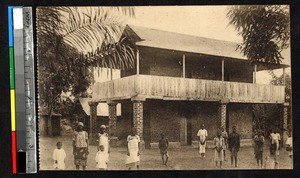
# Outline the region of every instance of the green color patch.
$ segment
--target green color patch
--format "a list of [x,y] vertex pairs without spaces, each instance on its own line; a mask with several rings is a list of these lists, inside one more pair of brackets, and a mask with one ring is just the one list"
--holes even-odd
[[10,89],[15,89],[15,73],[14,58],[14,49],[13,47],[9,47],[9,60],[10,76]]

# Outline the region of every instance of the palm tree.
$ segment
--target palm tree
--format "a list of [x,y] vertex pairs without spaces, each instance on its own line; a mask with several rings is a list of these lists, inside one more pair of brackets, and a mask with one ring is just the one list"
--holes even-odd
[[123,15],[130,17],[134,17],[134,9],[131,7],[39,7],[37,10],[37,36],[38,46],[37,50],[38,60],[38,75],[39,79],[38,83],[39,93],[39,106],[43,108],[47,108],[49,122],[53,111],[57,111],[60,104],[59,98],[63,92],[70,92],[75,96],[80,96],[90,86],[92,77],[88,67],[93,66],[112,68],[126,68],[133,67],[135,58],[134,47],[128,43],[126,39],[120,39],[123,28]]

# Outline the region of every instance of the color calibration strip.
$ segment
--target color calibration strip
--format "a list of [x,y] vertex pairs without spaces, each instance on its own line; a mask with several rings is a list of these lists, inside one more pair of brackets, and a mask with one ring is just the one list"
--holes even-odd
[[12,143],[11,147],[12,151],[12,170],[15,175],[17,172],[17,152],[16,133],[16,110],[15,87],[15,77],[14,58],[14,38],[13,33],[14,35],[13,28],[13,8],[14,7],[10,6],[8,8],[8,18],[9,46],[9,57],[10,77],[10,95],[11,115],[11,126],[12,134],[11,132]]
[[10,78],[10,100],[11,108],[12,152],[12,168],[14,174],[21,173],[37,173],[36,138],[35,96],[34,57],[33,30],[32,11],[32,7],[23,7],[9,6],[8,9],[9,43],[9,56]]

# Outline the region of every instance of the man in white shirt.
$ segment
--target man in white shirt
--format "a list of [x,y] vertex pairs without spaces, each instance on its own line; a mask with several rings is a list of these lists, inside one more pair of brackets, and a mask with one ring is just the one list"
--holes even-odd
[[205,127],[203,123],[201,126],[201,128],[198,132],[197,135],[199,138],[199,153],[201,158],[203,157],[204,159],[205,155],[206,139],[207,135],[208,137],[207,130],[203,127]]

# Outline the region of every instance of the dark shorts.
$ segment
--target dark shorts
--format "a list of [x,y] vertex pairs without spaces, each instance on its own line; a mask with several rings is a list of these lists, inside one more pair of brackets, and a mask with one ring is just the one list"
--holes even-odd
[[164,155],[168,157],[169,157],[168,151],[166,150],[160,150],[160,154],[163,156]]
[[239,150],[237,149],[239,148],[232,148],[231,151],[231,156],[237,157],[237,154]]
[[255,154],[255,158],[259,160],[262,160],[263,154],[263,152],[261,151],[257,151]]

